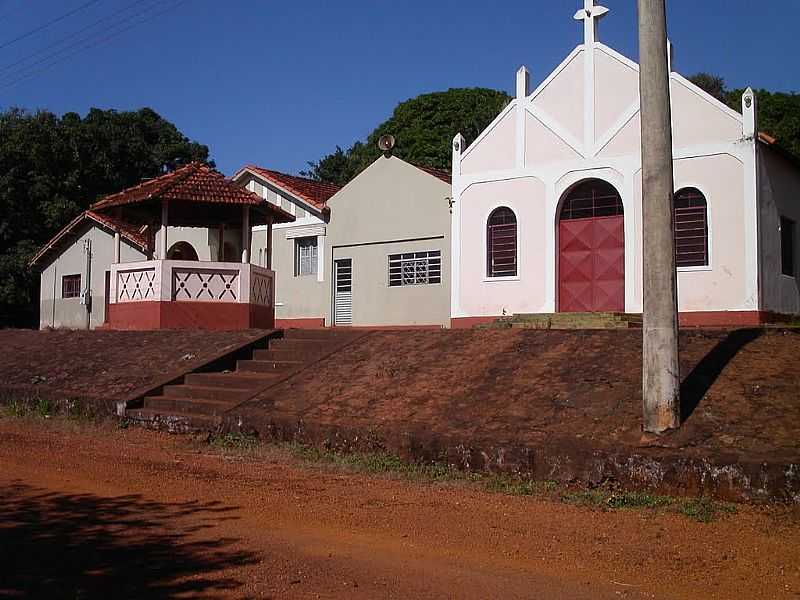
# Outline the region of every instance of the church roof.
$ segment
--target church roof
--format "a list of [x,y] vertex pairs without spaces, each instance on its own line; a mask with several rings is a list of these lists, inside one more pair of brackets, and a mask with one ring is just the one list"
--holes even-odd
[[54,248],[80,225],[87,221],[91,221],[119,234],[137,248],[146,253],[148,249],[148,243],[145,235],[133,225],[110,215],[98,213],[87,209],[65,226],[38,251],[29,262],[29,266],[34,266],[50,251]]
[[235,178],[239,176],[243,171],[247,171],[271,183],[279,188],[319,209],[324,208],[328,200],[339,191],[340,187],[331,183],[316,181],[311,179],[288,174],[250,164],[240,169]]

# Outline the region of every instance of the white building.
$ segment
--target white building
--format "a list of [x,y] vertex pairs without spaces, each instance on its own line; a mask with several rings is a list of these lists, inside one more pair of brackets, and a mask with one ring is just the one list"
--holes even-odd
[[[516,97],[467,149],[460,134],[453,141],[452,326],[466,326],[512,313],[595,312],[642,312],[642,212],[638,65],[597,40],[597,21],[608,11],[588,0],[574,18],[584,22],[584,39],[537,88],[530,90],[528,70],[523,67],[517,72]],[[674,71],[670,75],[673,128],[678,301],[683,325],[754,324],[800,311],[797,277],[798,254],[796,224],[800,216],[800,169],[797,162],[778,150],[767,136],[758,134],[756,97],[749,88],[742,97],[742,112],[733,111]]]

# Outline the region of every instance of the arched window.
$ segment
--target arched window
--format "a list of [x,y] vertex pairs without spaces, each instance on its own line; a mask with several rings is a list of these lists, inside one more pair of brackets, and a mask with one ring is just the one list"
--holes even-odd
[[490,215],[487,222],[487,277],[508,277],[517,275],[517,221],[514,212],[506,207],[501,207],[494,210]]
[[708,266],[709,262],[708,239],[707,203],[703,194],[697,188],[683,188],[674,195],[674,234],[676,261],[676,267]]
[[171,246],[167,253],[167,259],[172,260],[197,261],[198,257],[197,253],[191,244],[185,241],[179,241]]
[[618,216],[624,213],[621,197],[615,188],[608,182],[598,179],[588,179],[577,185],[569,194],[563,203],[560,215],[560,220],[568,220],[601,217]]

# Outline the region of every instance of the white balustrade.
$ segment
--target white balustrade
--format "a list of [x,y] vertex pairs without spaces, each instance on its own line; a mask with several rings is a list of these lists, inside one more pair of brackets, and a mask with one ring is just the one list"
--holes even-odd
[[274,306],[274,271],[247,263],[158,260],[111,264],[110,291],[110,303],[119,303],[153,301],[247,303],[265,306]]

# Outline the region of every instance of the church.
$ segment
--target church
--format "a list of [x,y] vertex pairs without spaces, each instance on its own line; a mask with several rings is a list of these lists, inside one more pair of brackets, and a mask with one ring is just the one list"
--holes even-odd
[[[573,17],[583,23],[584,40],[533,90],[525,66],[517,72],[515,98],[467,148],[461,134],[453,139],[452,182],[453,188],[451,318],[452,327],[467,327],[510,314],[572,312],[642,313],[642,191],[638,64],[598,41],[598,21],[610,11],[589,0]],[[756,325],[799,313],[797,221],[800,217],[800,163],[775,145],[775,140],[759,132],[756,94],[748,88],[741,98],[741,112],[733,110],[673,71],[670,64],[670,81],[675,185],[674,220],[680,323],[685,326]]]

